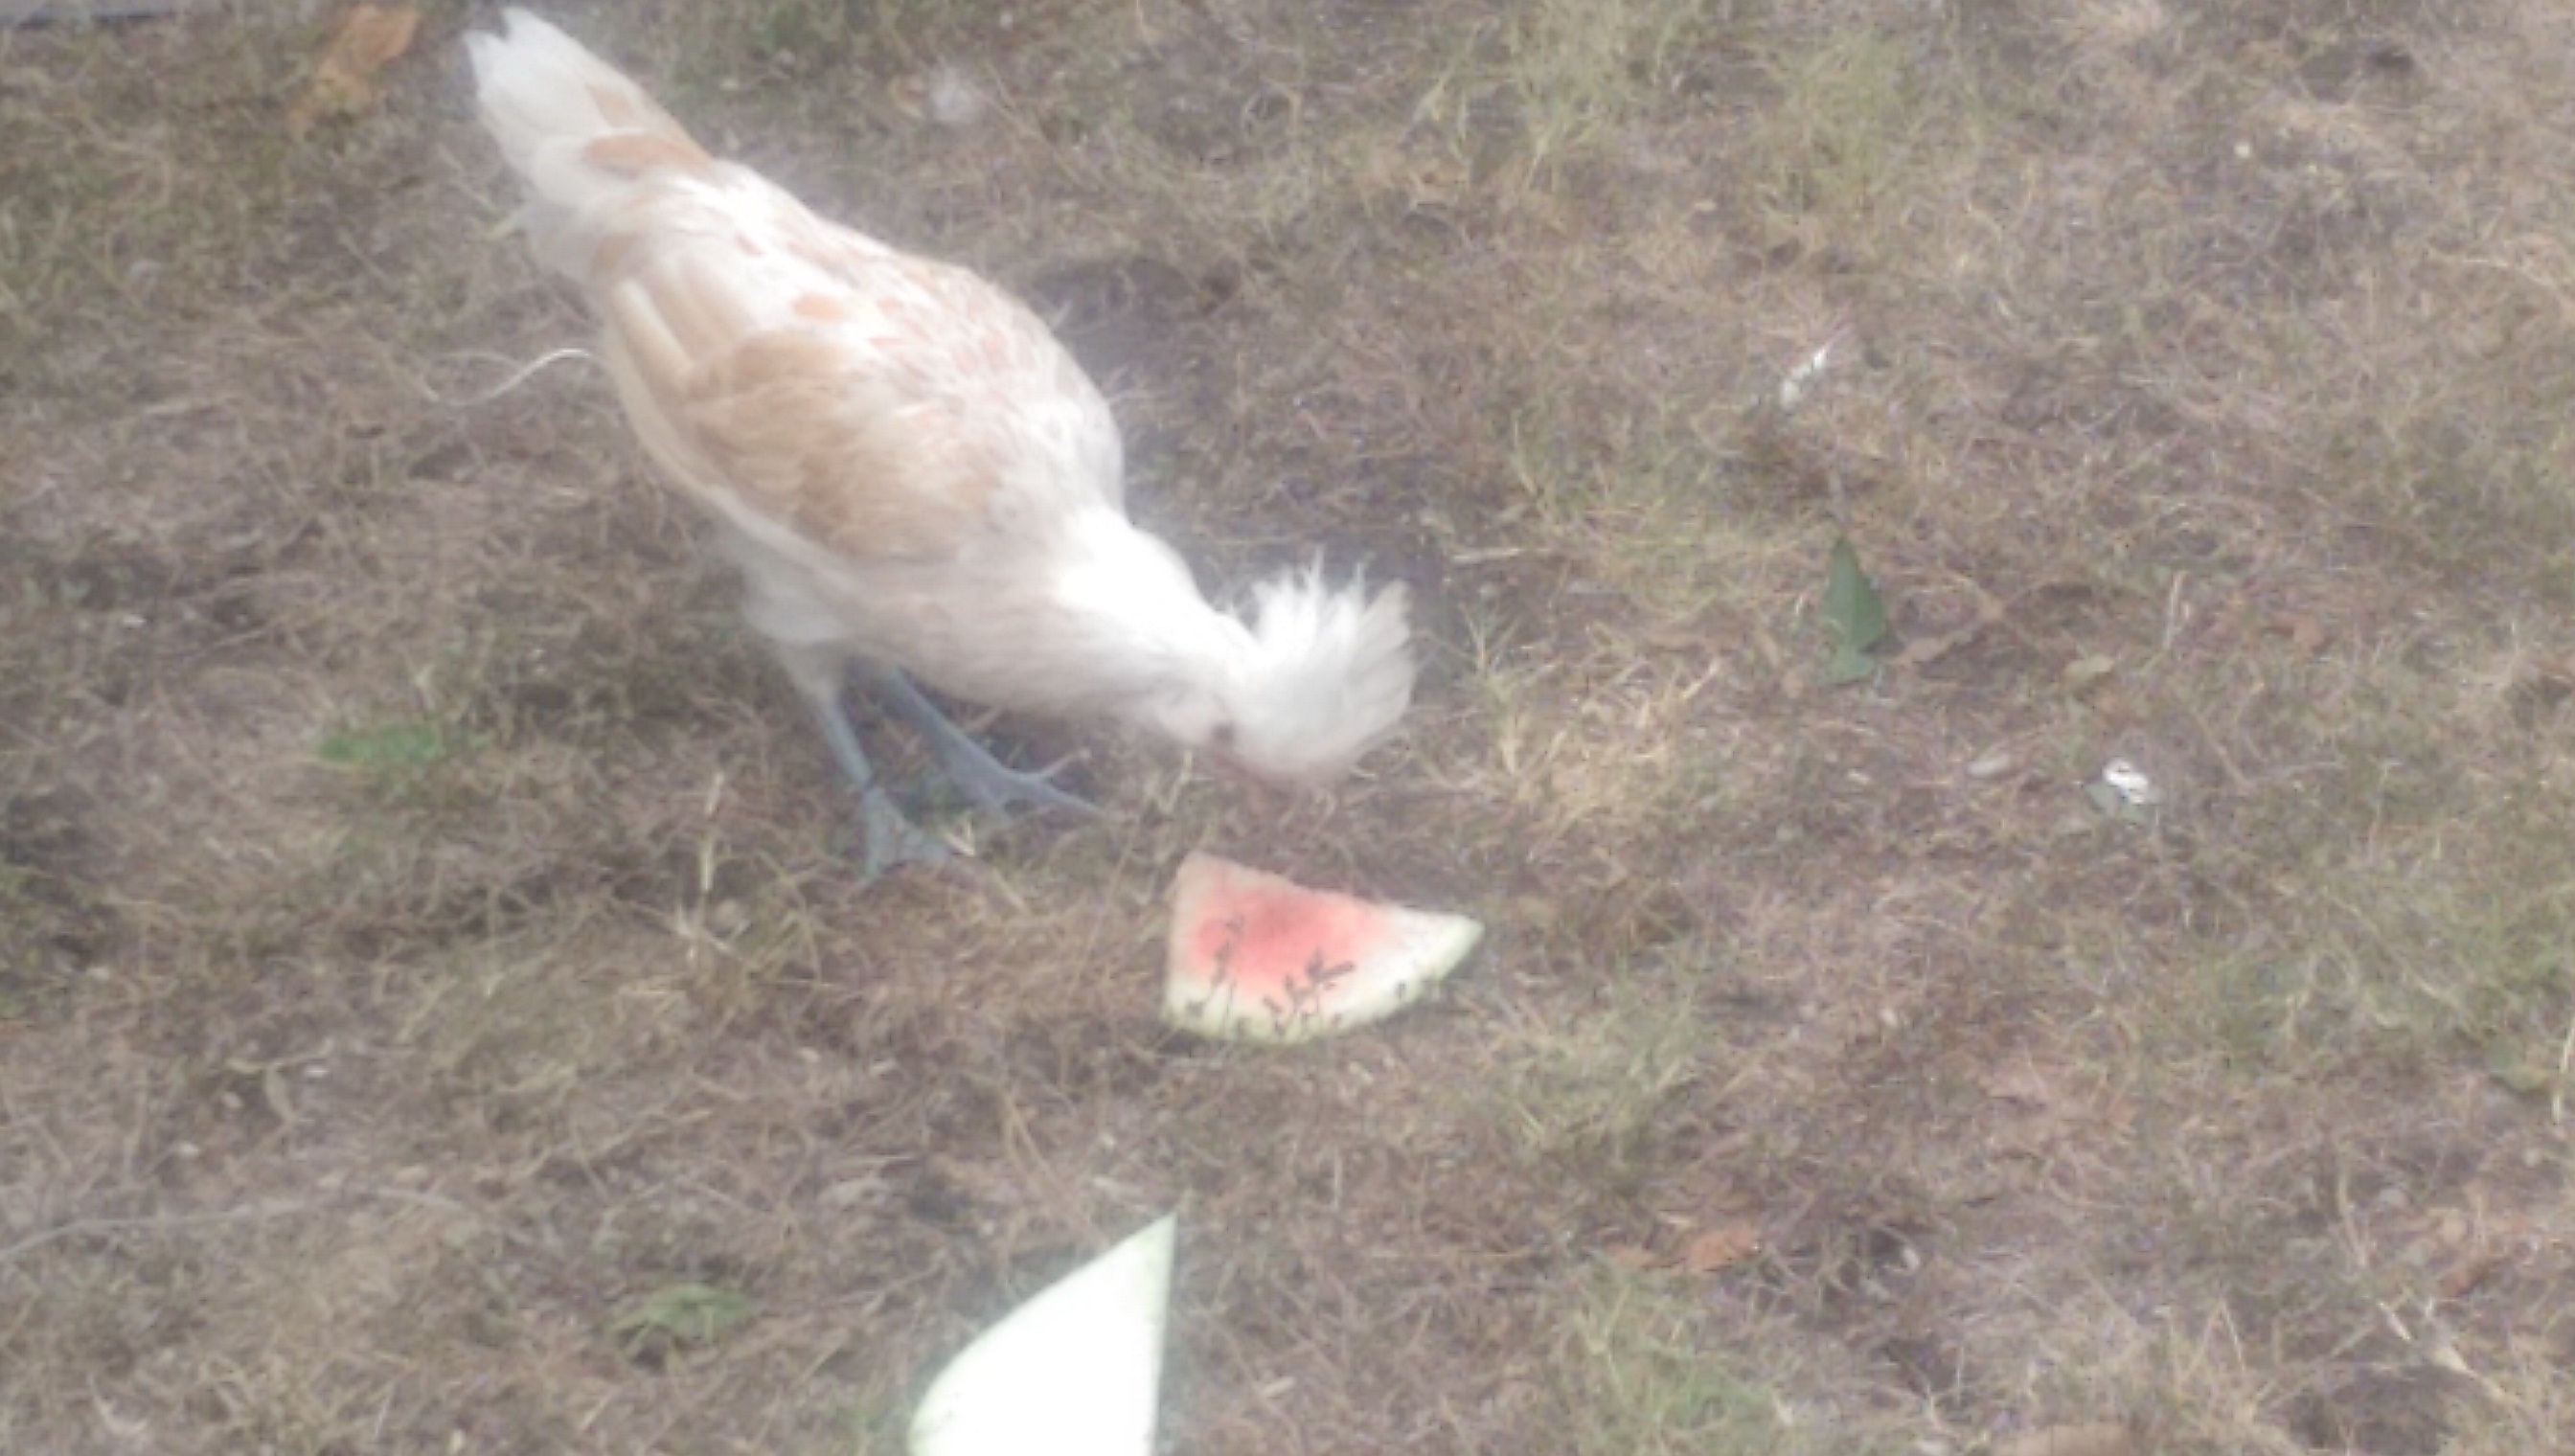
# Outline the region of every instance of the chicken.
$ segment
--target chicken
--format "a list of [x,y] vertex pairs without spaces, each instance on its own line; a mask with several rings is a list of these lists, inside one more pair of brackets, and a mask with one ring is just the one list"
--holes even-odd
[[823,219],[746,167],[714,159],[638,86],[547,22],[511,9],[503,33],[467,36],[482,118],[530,196],[519,217],[536,258],[580,286],[602,330],[602,353],[632,426],[663,474],[713,518],[745,585],[746,613],[813,711],[861,802],[867,873],[944,851],[906,820],[871,769],[841,698],[853,677],[917,725],[945,769],[980,806],[1089,807],[1041,776],[1007,769],[945,721],[909,680],[990,708],[1133,723],[1260,779],[1292,785],[1328,783],[1393,730],[1409,704],[1413,675],[1403,590],[1327,589],[1312,568],[1256,587],[1248,619],[1210,605],[1177,553],[1126,516],[1119,431],[1100,392],[1029,308],[968,270],[910,255]]

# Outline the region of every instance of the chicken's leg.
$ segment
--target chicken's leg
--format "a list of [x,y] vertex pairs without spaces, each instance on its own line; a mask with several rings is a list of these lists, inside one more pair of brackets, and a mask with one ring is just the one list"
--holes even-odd
[[836,693],[820,695],[806,694],[835,759],[859,794],[862,835],[862,873],[868,881],[903,863],[936,863],[952,856],[947,845],[911,823],[879,781]]
[[1014,802],[1091,817],[1099,812],[1093,804],[1055,785],[1045,772],[1026,772],[1003,764],[954,724],[897,669],[877,668],[866,672],[866,682],[927,738],[944,771],[973,802],[990,811],[1001,812]]

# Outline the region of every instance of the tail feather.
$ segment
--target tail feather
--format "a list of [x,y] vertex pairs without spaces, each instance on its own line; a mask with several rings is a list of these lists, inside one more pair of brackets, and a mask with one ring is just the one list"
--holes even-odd
[[712,164],[706,152],[640,86],[557,28],[522,9],[505,10],[503,34],[471,33],[464,39],[476,78],[480,116],[512,168],[524,179],[531,196],[520,218],[540,259],[578,278],[587,256],[583,235],[597,227],[598,214],[632,191],[638,181],[661,170],[702,171]]
[[1283,576],[1256,587],[1251,649],[1240,664],[1236,703],[1239,758],[1269,778],[1318,783],[1339,776],[1366,750],[1392,732],[1408,707],[1416,669],[1408,648],[1407,595],[1399,582],[1369,597],[1359,585],[1336,591],[1324,587],[1318,569]]

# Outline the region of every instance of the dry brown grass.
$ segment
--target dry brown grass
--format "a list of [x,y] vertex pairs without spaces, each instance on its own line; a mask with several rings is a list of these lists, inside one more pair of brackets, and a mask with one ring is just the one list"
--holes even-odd
[[[1417,588],[1433,655],[1414,733],[1330,802],[1257,803],[1104,732],[1006,724],[1038,755],[1081,746],[1110,822],[988,837],[980,877],[854,887],[828,767],[589,373],[559,367],[487,407],[455,405],[583,331],[574,307],[490,231],[509,189],[461,104],[458,7],[436,6],[382,113],[290,146],[281,113],[321,24],[290,6],[0,42],[0,1449],[44,1451],[892,1451],[922,1381],[983,1322],[1165,1206],[1185,1210],[1169,1428],[1182,1451],[2031,1451],[2030,1432],[2115,1425],[2139,1452],[2511,1453],[2575,1448],[2569,1045],[2575,1045],[2575,434],[2574,25],[2549,3],[1697,4],[720,4],[567,14],[706,133],[837,212],[1027,290],[1120,398],[1145,515],[1225,580],[1326,546]],[[1309,877],[1486,915],[1491,948],[1447,1003],[1350,1040],[1283,1053],[1185,1044],[1152,1020],[1162,886],[1199,844]],[[1847,691],[1818,685],[1817,596],[1837,531],[1880,576],[1901,642],[1947,647]],[[682,1282],[746,1294],[758,1313],[706,1343],[639,1334],[628,1315]],[[2105,820],[2081,789],[2116,754],[2167,790],[2149,824]],[[923,121],[919,82],[945,63],[995,100],[972,127]],[[1761,1252],[1717,1271],[1630,1267],[1747,1221]],[[1759,406],[1837,331],[1834,370],[1794,416]]]

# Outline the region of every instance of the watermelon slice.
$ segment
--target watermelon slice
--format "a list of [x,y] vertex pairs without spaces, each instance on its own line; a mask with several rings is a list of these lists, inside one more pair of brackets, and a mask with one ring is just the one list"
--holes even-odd
[[1167,1215],[1020,1306],[974,1341],[941,1372],[915,1411],[908,1442],[913,1456],[1152,1456],[1176,1239],[1176,1215]]
[[1382,904],[1302,886],[1204,852],[1190,854],[1177,876],[1163,1015],[1174,1026],[1213,1038],[1287,1043],[1313,1039],[1382,1019],[1424,995],[1463,960],[1483,933],[1481,924],[1463,916]]

